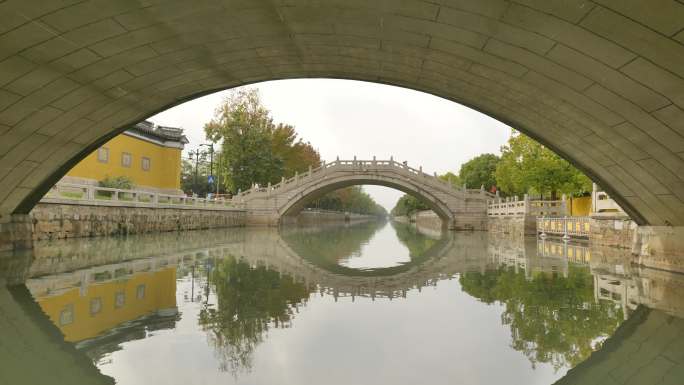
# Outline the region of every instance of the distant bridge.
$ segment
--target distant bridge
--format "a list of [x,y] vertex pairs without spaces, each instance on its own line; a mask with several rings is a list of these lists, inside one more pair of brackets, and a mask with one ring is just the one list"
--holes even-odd
[[237,194],[233,199],[236,204],[246,208],[248,212],[248,223],[273,225],[279,224],[283,218],[298,214],[308,202],[334,190],[355,185],[380,185],[396,189],[421,199],[440,217],[449,229],[463,230],[467,229],[484,230],[486,221],[487,199],[491,199],[493,195],[481,189],[456,188],[449,182],[439,179],[436,174],[430,175],[423,172],[422,167],[417,169],[393,160],[374,160],[336,160],[329,163],[325,163],[302,174],[298,174],[275,185],[255,186],[248,190]]

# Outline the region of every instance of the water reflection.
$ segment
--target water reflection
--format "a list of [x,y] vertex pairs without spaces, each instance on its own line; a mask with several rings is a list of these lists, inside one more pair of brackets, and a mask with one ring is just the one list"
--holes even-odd
[[233,255],[219,261],[209,274],[209,280],[216,298],[216,303],[206,304],[201,310],[199,316],[199,324],[208,334],[209,342],[214,348],[220,364],[220,371],[230,370],[233,374],[245,369],[251,369],[252,355],[257,345],[262,342],[270,327],[285,328],[290,326],[296,309],[305,304],[313,289],[287,275],[283,275],[262,265],[254,267],[241,260],[237,260]]
[[[369,223],[324,229],[292,229],[282,232],[266,229],[244,229],[59,242],[41,244],[29,255],[0,256],[4,280],[12,284],[25,281],[33,300],[18,285],[0,295],[3,314],[27,318],[40,327],[26,329],[44,356],[76,349],[104,372],[121,384],[168,383],[270,383],[404,383],[428,382],[502,383],[553,383],[574,367],[563,383],[580,383],[596,376],[595,368],[606,364],[643,325],[681,325],[683,276],[632,267],[622,251],[531,239],[501,239],[479,233],[437,234],[401,224]],[[94,372],[80,364],[72,368],[73,359],[33,361],[32,366],[61,361],[66,378],[92,378]],[[0,383],[30,383],[26,373],[0,370]],[[681,364],[681,343],[660,350],[674,366]],[[45,334],[45,315],[24,310],[32,306],[41,310],[64,337]],[[19,348],[6,334],[16,333],[16,327],[0,326],[4,345]],[[669,334],[669,341],[682,342],[684,334]],[[101,376],[94,382],[111,383],[111,377]],[[374,257],[383,250],[391,254]],[[51,383],[48,377],[36,383]]]

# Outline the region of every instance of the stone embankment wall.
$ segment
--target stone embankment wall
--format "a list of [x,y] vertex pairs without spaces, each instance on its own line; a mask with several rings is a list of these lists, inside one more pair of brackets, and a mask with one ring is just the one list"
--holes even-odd
[[493,233],[508,234],[512,236],[521,237],[527,235],[536,235],[536,217],[525,216],[523,217],[510,217],[488,218],[487,225],[487,230]]
[[286,216],[281,219],[282,225],[312,225],[330,223],[358,222],[374,220],[378,218],[375,216],[324,210],[303,210],[296,216]]
[[176,231],[181,231],[244,226],[246,217],[245,210],[206,210],[200,209],[166,208],[116,207],[54,204],[44,204],[40,203],[29,213],[29,219],[32,224],[32,240],[75,238]]
[[415,212],[409,216],[399,216],[391,218],[396,222],[408,224],[410,223],[415,224],[416,228],[420,231],[427,234],[427,235],[438,236],[445,227],[444,221],[434,212],[430,210]]

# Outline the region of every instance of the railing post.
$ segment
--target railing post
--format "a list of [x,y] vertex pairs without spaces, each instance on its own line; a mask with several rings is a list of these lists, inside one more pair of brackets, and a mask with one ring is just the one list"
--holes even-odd
[[566,216],[564,216],[562,220],[563,220],[564,226],[564,236],[562,237],[563,241],[567,242],[570,238],[570,237],[568,233],[568,217]]
[[112,200],[117,201],[119,200],[119,194],[118,196],[119,191],[118,190],[114,190],[112,196]]
[[[271,183],[269,180],[267,188],[267,194],[270,198],[271,194]],[[310,170],[311,170],[311,166],[309,166],[309,170]],[[312,171],[310,171],[308,171],[310,172]]]
[[86,199],[91,200],[95,200],[95,190],[93,186],[89,185],[86,189]]
[[153,193],[152,198],[152,203],[156,205],[160,204],[159,203],[159,194],[157,193]]
[[376,164],[376,157],[374,154],[372,162],[373,166],[377,165]]

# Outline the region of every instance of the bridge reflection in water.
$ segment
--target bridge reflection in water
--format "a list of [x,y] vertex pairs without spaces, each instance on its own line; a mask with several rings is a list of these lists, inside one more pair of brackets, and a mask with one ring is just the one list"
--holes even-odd
[[[109,356],[127,343],[179,328],[182,319],[195,320],[211,345],[221,370],[237,375],[252,368],[255,352],[269,337],[269,330],[289,328],[314,297],[327,295],[337,299],[402,300],[444,280],[457,279],[462,291],[480,302],[501,305],[501,322],[510,329],[511,346],[535,365],[549,365],[559,371],[573,367],[559,384],[621,383],[631,379],[637,383],[656,383],[661,380],[681,379],[684,362],[684,300],[678,295],[684,288],[684,276],[634,267],[620,250],[595,248],[546,240],[494,238],[485,233],[429,234],[405,225],[392,224],[401,243],[408,249],[409,260],[386,268],[356,269],[341,265],[340,261],[358,253],[384,226],[375,222],[353,226],[295,230],[279,232],[270,229],[202,232],[140,236],[123,239],[76,240],[39,245],[31,254],[0,257],[2,276],[11,289],[1,291],[0,331],[5,351],[17,349],[26,353],[3,356],[8,369],[0,373],[0,379],[8,383],[112,383],[112,379],[99,373],[94,365],[106,365]],[[43,358],[37,363],[34,353]]]

